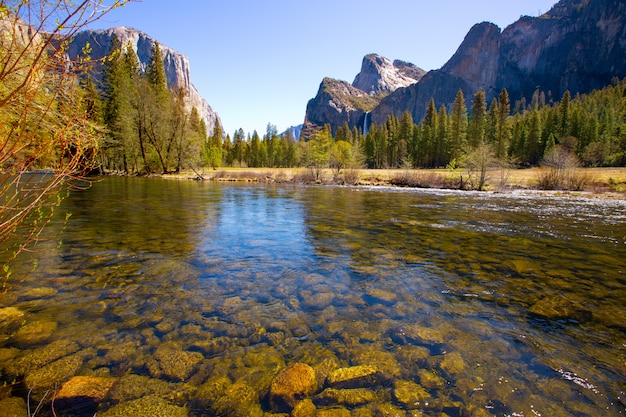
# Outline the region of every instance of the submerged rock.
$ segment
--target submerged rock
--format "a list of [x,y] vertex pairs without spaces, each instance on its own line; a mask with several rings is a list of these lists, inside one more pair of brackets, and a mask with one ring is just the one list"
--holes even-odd
[[454,376],[464,371],[466,367],[466,364],[462,357],[460,353],[456,352],[452,352],[445,355],[439,367],[448,374]]
[[420,345],[433,346],[441,344],[444,342],[443,335],[438,331],[432,328],[429,328],[414,324],[411,324],[389,330],[389,335],[394,342],[403,345]]
[[292,417],[316,417],[316,407],[313,402],[309,399],[305,399],[298,402],[295,406],[291,413]]
[[49,340],[57,329],[57,322],[51,321],[35,321],[24,325],[24,326],[19,329],[13,337],[12,342],[21,346],[30,346],[44,343]]
[[439,390],[444,388],[447,383],[445,379],[430,370],[424,369],[420,369],[418,373],[420,382],[421,385],[426,388],[432,390]]
[[181,407],[174,405],[163,399],[154,395],[150,395],[136,400],[122,403],[113,407],[106,411],[97,413],[99,417],[118,417],[139,416],[162,417],[188,417],[188,412],[186,407]]
[[256,417],[262,417],[263,413],[259,401],[259,395],[253,388],[246,384],[241,382],[237,382],[227,388],[224,393],[215,403],[212,408],[218,416],[225,417],[237,417],[241,416]]
[[396,293],[390,291],[379,289],[371,289],[367,291],[365,296],[367,300],[373,303],[379,303],[387,305],[392,305],[396,302],[398,297]]
[[270,389],[270,403],[273,410],[281,412],[288,412],[292,410],[298,401],[311,394],[316,389],[316,379],[315,370],[309,365],[302,363],[294,363],[278,373],[272,382]]
[[3,417],[26,417],[28,416],[26,404],[23,398],[16,397],[8,397],[0,400],[0,408]]
[[581,322],[586,322],[592,320],[592,311],[584,305],[561,296],[555,296],[553,297],[546,297],[536,302],[529,310],[532,315],[549,320],[569,320]]
[[351,412],[347,408],[339,407],[337,408],[325,409],[317,411],[316,417],[351,417]]
[[158,364],[159,369],[151,369],[151,373],[154,377],[158,377],[162,376],[175,381],[184,381],[188,379],[194,371],[198,363],[205,358],[200,352],[191,352],[183,351],[171,346],[163,346],[156,349],[154,356]]
[[53,362],[38,369],[35,369],[26,374],[24,381],[28,389],[36,389],[45,390],[51,387],[56,383],[61,383],[69,379],[77,373],[84,361],[83,357],[76,355],[65,357]]
[[393,395],[397,402],[403,404],[406,408],[411,409],[419,408],[425,400],[428,400],[431,396],[423,387],[412,381],[400,380],[394,382]]
[[346,368],[340,368],[330,372],[327,378],[327,384],[331,387],[341,389],[362,388],[373,387],[383,385],[385,379],[382,373],[375,367],[367,365],[362,365]]
[[103,401],[111,388],[117,380],[116,378],[106,377],[76,376],[65,382],[55,397],[55,410],[65,415],[93,415],[97,410],[97,405]]
[[61,389],[56,396],[57,399],[74,398],[80,397],[85,398],[91,398],[98,402],[103,400],[117,380],[117,378],[107,377],[75,376],[62,385]]
[[130,374],[121,377],[116,384],[114,384],[106,398],[107,403],[116,404],[154,395],[176,401],[190,397],[194,389],[187,384],[176,383],[172,383],[146,376]]
[[24,316],[24,312],[15,307],[6,307],[4,308],[0,308],[0,332],[3,333],[7,332],[9,333],[13,331],[22,321]]
[[345,389],[340,389],[328,388],[316,396],[313,400],[315,404],[323,406],[339,405],[343,405],[352,407],[366,404],[374,402],[377,400],[377,395],[373,390],[365,388]]

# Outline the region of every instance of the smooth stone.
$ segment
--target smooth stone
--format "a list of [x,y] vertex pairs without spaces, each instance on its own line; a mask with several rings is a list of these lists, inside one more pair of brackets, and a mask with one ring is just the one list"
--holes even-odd
[[372,387],[382,385],[384,379],[382,374],[375,367],[367,365],[361,365],[352,367],[341,368],[331,371],[328,376],[326,382],[330,387],[340,389],[363,388]]
[[341,407],[339,408],[335,408],[318,410],[317,415],[317,417],[351,417],[351,411],[345,408]]
[[188,411],[185,407],[181,407],[174,405],[163,399],[154,395],[150,395],[139,399],[121,403],[103,412],[98,412],[98,417],[120,417],[139,416],[162,417],[188,417]]
[[203,361],[204,357],[200,352],[190,352],[179,350],[170,346],[164,346],[157,348],[154,356],[159,366],[160,370],[151,370],[154,377],[158,377],[163,376],[168,379],[176,381],[186,381],[192,374],[196,368],[199,362]]
[[456,352],[452,352],[445,355],[440,365],[441,369],[450,375],[456,375],[464,371],[466,367],[466,364],[462,357],[460,353]]
[[377,400],[377,396],[374,391],[366,388],[342,389],[327,388],[313,399],[314,403],[321,406],[342,405],[353,407],[374,402]]
[[578,302],[571,301],[561,296],[556,296],[552,297],[548,296],[538,301],[530,307],[529,311],[533,315],[550,320],[572,320],[580,322],[586,322],[591,320],[593,315],[591,310]]
[[291,413],[291,417],[316,417],[316,407],[313,402],[309,399],[305,399],[298,402],[293,409]]
[[12,338],[12,342],[22,346],[29,346],[41,344],[47,342],[57,330],[57,322],[51,321],[35,321],[26,324],[20,328]]
[[65,357],[46,365],[41,368],[31,370],[24,378],[27,389],[34,389],[45,390],[51,387],[56,383],[61,383],[68,380],[76,374],[84,362],[83,358],[77,355],[74,355]]
[[418,408],[423,404],[424,401],[432,397],[423,387],[412,381],[398,380],[394,382],[393,395],[397,402],[403,404],[407,409]]
[[25,313],[19,309],[15,307],[5,307],[0,309],[0,331],[12,331],[14,327],[20,324],[23,319]]
[[314,369],[309,365],[302,363],[295,363],[290,365],[277,374],[271,384],[269,400],[273,410],[281,412],[288,412],[292,410],[298,401],[311,394],[316,389],[316,374]]
[[259,401],[259,394],[247,384],[241,382],[237,382],[227,388],[222,396],[217,400],[213,406],[214,411],[218,416],[225,417],[236,417],[240,416],[257,417],[262,417],[263,413]]

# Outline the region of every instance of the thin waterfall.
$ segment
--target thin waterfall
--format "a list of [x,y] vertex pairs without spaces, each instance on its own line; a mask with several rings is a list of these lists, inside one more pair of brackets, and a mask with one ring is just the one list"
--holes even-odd
[[363,131],[363,136],[366,136],[368,132],[368,122],[369,112],[367,112],[364,114]]

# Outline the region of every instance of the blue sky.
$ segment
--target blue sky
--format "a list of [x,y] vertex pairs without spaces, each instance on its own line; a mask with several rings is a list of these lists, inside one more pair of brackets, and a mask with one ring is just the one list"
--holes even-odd
[[279,132],[303,122],[308,100],[314,97],[323,78],[330,77],[351,82],[360,70],[362,59],[367,53],[377,53],[390,59],[399,59],[413,63],[426,70],[438,69],[452,56],[469,30],[476,23],[489,20],[503,29],[523,15],[536,16],[549,10],[556,0],[336,0],[142,0],[114,11],[92,26],[96,28],[127,26],[143,31],[165,45],[184,53],[190,60],[192,82],[220,116],[226,132],[231,134],[240,127],[248,134],[256,129],[262,135],[268,123],[276,125]]

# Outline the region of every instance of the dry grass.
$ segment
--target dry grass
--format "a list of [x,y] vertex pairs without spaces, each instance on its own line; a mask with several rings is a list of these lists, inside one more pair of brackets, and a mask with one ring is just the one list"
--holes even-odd
[[[307,168],[225,168],[213,171],[200,171],[201,176],[206,180],[278,183],[323,184],[368,185],[415,187],[424,188],[459,188],[462,180],[467,180],[467,172],[461,169],[456,170],[440,169],[418,170],[395,169],[355,170],[343,170],[339,176],[335,175],[332,170],[324,170],[318,181]],[[547,168],[538,168],[497,170],[490,172],[490,179],[486,190],[521,189],[539,189],[541,178],[546,176]],[[585,178],[584,190],[599,193],[615,192],[620,193],[626,193],[626,168],[580,168],[578,173]],[[179,174],[167,176],[171,178],[197,178],[193,172],[184,172]]]

